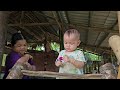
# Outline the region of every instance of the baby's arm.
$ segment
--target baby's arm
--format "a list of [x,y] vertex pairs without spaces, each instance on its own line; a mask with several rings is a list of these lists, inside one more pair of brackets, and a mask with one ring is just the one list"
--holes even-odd
[[69,58],[69,62],[73,64],[76,68],[83,68],[84,66],[84,62],[83,61],[79,61],[72,58]]
[[65,62],[69,62],[75,66],[77,68],[83,68],[84,64],[84,63],[85,62],[76,60],[73,58],[71,58],[66,55],[63,57],[63,59]]

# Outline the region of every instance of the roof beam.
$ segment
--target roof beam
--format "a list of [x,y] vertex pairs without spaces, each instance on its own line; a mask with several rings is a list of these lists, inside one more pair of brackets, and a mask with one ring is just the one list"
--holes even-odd
[[36,34],[35,34],[28,29],[24,27],[20,26],[19,27],[21,28],[31,35],[35,37],[38,41],[41,41],[40,37],[36,36]]
[[68,15],[68,11],[65,11],[65,13],[67,20],[68,24],[70,24],[71,23]]
[[[85,44],[89,43],[88,42],[88,39],[89,27],[86,31],[85,40]],[[90,25],[91,23],[91,11],[89,11],[88,20],[88,27],[92,26]]]
[[48,18],[54,20],[56,19],[52,17],[45,14],[41,11],[37,12],[39,11],[33,11],[33,12],[42,16],[46,18]]
[[91,45],[87,45],[83,43],[82,44],[81,42],[80,47],[84,47],[85,50],[88,50],[95,53],[100,53],[100,51],[111,52],[111,48],[105,47],[97,47],[97,50],[95,50],[96,46]]
[[93,45],[95,45],[100,34],[100,31],[99,33]]
[[98,44],[97,46],[98,48],[107,37],[108,37],[109,33],[108,32],[104,34],[104,35]]
[[57,10],[56,12],[52,11],[52,13],[56,21],[56,23],[60,29],[61,30],[60,18],[57,18],[56,13],[57,15]]
[[[44,12],[41,11],[40,13],[35,12],[34,10],[33,12],[38,18],[41,17],[37,15],[40,15],[38,14],[43,15],[44,21],[49,23],[49,20],[44,16],[46,16]],[[51,33],[51,30],[53,34],[56,35],[57,35],[57,32],[56,30],[51,24],[49,27],[49,31],[47,32]],[[54,20],[55,22],[55,18],[53,18]],[[56,31],[56,33],[54,33],[55,31]],[[42,22],[43,22],[43,21],[42,20]]]
[[[75,25],[76,27],[82,30],[90,28],[88,29],[91,31],[102,32],[115,33],[119,33],[119,30],[114,30],[102,28],[90,27],[81,26]],[[57,23],[25,23],[21,24],[19,23],[17,24],[8,24],[8,26],[14,26],[12,27],[17,26],[22,26],[20,25],[27,26],[36,26],[49,25],[57,25]],[[61,23],[60,22],[60,24],[61,24]]]
[[[35,23],[35,21],[28,14],[25,15],[28,17],[31,21]],[[41,31],[43,35],[44,34],[44,31],[40,28]],[[38,38],[38,36],[35,38],[39,40],[40,38]],[[35,35],[35,34],[32,34]],[[24,24],[24,23],[23,23]],[[24,26],[24,25],[23,25]],[[38,27],[39,28],[39,27]],[[28,33],[29,33],[29,32]],[[33,33],[33,32],[32,32]],[[40,36],[40,35],[39,35]]]
[[[102,38],[98,44],[97,47],[99,47],[105,39],[106,39],[110,32],[105,32],[104,36]],[[117,24],[118,20],[116,20],[116,22],[112,25],[113,26],[108,29],[113,30],[114,26]],[[104,25],[106,22],[108,17],[109,17],[110,13],[110,10],[108,15],[108,16],[107,15]]]
[[[20,24],[18,25],[16,25],[26,31],[27,33],[33,36],[39,41],[41,41],[40,37],[36,36],[36,34],[35,34],[31,31],[29,29],[25,28],[23,21],[25,13],[24,12],[23,10],[21,13],[21,15],[20,22],[16,22]],[[30,17],[28,18],[31,19],[33,21]],[[9,26],[9,25],[8,24],[8,26]]]
[[[97,46],[98,48],[102,43],[105,39],[106,39],[109,34],[109,32],[105,32],[104,36],[102,37]],[[108,14],[104,23],[104,26],[110,14],[110,12],[109,10],[109,14]]]
[[111,31],[118,23],[118,20],[117,18],[115,22],[110,28]]
[[65,12],[60,11],[56,11],[57,16],[61,26],[63,31],[68,27],[65,27],[69,24],[65,22],[63,14],[65,15]]

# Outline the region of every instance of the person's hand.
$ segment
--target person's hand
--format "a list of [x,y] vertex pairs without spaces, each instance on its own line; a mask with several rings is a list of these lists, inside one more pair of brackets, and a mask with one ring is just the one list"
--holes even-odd
[[62,62],[60,61],[56,61],[55,64],[57,67],[62,66]]
[[33,69],[32,65],[31,65],[27,62],[25,62],[26,66],[27,66],[28,70],[32,70]]
[[66,55],[64,56],[63,57],[64,62],[69,62],[70,60],[70,58]]
[[21,63],[28,62],[29,59],[33,59],[33,58],[30,54],[26,54],[20,58],[17,62]]
[[25,54],[24,56],[30,59],[27,60],[32,59],[34,59],[32,58],[34,57],[29,54]]

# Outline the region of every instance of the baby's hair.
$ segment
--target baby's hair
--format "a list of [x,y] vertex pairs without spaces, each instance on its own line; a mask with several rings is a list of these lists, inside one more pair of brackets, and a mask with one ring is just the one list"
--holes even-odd
[[19,32],[13,34],[11,40],[11,45],[14,46],[18,40],[26,40],[24,36],[22,35],[21,31],[17,31]]
[[68,28],[68,30],[63,34],[65,35],[66,33],[69,37],[72,33],[73,34],[80,39],[80,32],[73,26],[71,24]]

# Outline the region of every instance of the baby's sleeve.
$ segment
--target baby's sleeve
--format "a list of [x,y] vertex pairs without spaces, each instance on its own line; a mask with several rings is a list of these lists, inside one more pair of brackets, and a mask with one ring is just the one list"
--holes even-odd
[[85,57],[82,51],[78,51],[76,55],[76,60],[86,62]]

